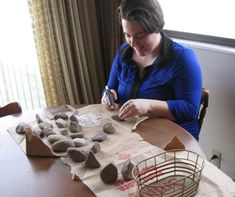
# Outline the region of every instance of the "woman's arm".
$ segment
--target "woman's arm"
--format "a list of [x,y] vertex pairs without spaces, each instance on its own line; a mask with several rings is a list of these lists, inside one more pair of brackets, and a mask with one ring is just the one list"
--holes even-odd
[[168,107],[166,101],[155,100],[145,99],[132,99],[123,104],[123,105],[120,109],[119,117],[122,119],[124,119],[133,116],[140,116],[144,115],[155,116],[163,117],[167,118],[171,120],[175,120],[175,119]]

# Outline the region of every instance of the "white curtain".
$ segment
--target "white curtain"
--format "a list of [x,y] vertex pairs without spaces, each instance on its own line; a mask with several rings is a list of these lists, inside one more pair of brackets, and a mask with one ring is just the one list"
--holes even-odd
[[34,40],[33,36],[31,18],[29,12],[28,5],[26,0],[9,0],[5,1],[0,1],[0,25],[1,29],[0,34],[0,107],[12,101],[16,101],[20,103],[23,110],[29,110],[38,108],[45,107],[45,101],[39,69],[37,60],[36,51],[34,44]]

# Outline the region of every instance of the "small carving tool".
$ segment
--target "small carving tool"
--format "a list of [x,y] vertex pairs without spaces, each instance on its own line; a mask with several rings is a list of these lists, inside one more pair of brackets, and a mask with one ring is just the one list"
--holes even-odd
[[108,101],[108,105],[111,106],[114,104],[114,99],[113,95],[111,91],[108,87],[109,86],[105,86],[105,94]]

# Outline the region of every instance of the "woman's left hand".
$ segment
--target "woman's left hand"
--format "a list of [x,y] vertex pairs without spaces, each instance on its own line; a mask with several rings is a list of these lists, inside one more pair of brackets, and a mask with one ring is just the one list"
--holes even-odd
[[132,116],[140,116],[148,113],[150,106],[150,101],[149,103],[147,99],[132,99],[123,104],[119,111],[119,118],[122,119],[128,118]]
[[[102,104],[106,104],[107,106],[110,110],[114,110],[119,108],[119,104],[115,103],[114,102],[111,106],[108,100],[107,99],[107,95],[103,94],[101,101]],[[115,101],[118,99],[116,91],[113,89],[110,90],[112,94]]]

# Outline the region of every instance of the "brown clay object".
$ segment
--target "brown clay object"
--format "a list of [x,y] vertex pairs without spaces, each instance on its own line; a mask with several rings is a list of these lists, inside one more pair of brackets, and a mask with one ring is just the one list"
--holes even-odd
[[112,124],[113,123],[105,123],[103,126],[103,131],[108,134],[114,134],[115,133],[115,129]]
[[91,169],[98,168],[100,167],[100,163],[99,162],[95,156],[93,152],[94,151],[90,151],[86,160],[85,161],[85,166],[88,168],[93,168]]
[[129,160],[126,160],[123,164],[121,171],[122,176],[124,180],[129,180],[133,179],[132,174],[132,170],[134,167],[134,165],[131,160],[127,159]]
[[100,173],[100,177],[103,182],[107,184],[112,184],[116,182],[118,178],[118,170],[116,166],[113,164],[111,163],[109,164],[102,169]]
[[183,145],[182,143],[176,136],[174,137],[173,138],[164,148],[164,150],[181,149],[185,149],[184,143]]
[[73,147],[68,147],[66,153],[67,151],[68,155],[71,159],[72,160],[75,162],[81,162],[86,160],[86,154],[85,152],[80,150],[79,148]]
[[52,151],[50,147],[43,143],[43,142],[37,135],[33,134],[32,130],[30,129],[26,129],[26,154],[29,156],[46,156],[57,157],[57,155]]
[[55,143],[52,144],[52,150],[55,152],[66,152],[67,148],[69,147],[73,147],[74,145],[72,141],[67,139],[63,139],[65,140],[60,140],[55,142]]

